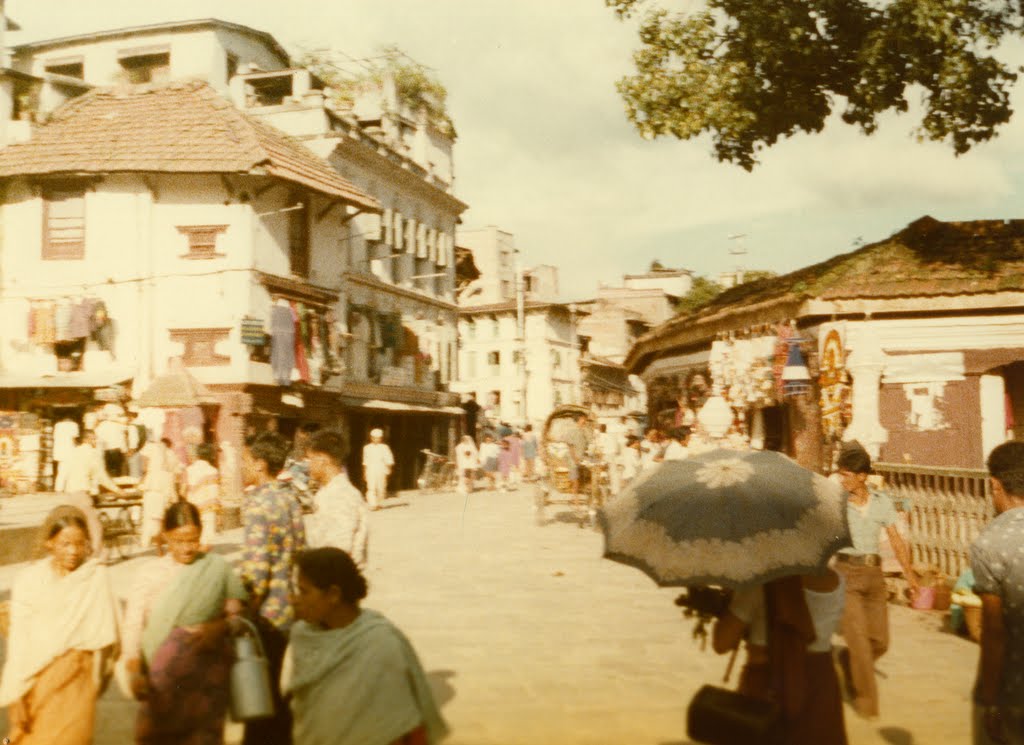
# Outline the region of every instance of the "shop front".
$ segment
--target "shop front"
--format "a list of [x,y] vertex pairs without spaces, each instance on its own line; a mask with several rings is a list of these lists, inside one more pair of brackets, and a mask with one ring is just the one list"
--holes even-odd
[[100,373],[72,372],[40,376],[21,376],[9,375],[0,377],[0,493],[27,493],[37,491],[51,491],[54,487],[57,470],[56,462],[73,446],[74,438],[87,429],[93,429],[97,423],[97,413],[108,407],[116,407],[121,413],[129,397],[130,373],[113,371]]

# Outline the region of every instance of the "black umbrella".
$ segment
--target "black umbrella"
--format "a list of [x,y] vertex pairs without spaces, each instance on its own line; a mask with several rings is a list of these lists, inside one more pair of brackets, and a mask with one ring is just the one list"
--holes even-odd
[[745,451],[718,449],[680,461],[664,462],[651,469],[605,506],[598,516],[605,538],[605,557],[641,569],[662,586],[709,585],[736,586],[761,583],[783,576],[821,571],[836,550],[851,545],[846,513],[846,492],[841,486],[802,467],[784,455],[769,451]]

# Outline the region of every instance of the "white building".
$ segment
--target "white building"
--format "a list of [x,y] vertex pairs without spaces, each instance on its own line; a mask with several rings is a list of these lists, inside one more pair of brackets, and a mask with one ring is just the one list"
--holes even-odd
[[549,266],[523,270],[522,339],[517,327],[519,316],[516,292],[516,273],[517,253],[512,235],[493,227],[459,233],[459,245],[470,248],[481,275],[460,296],[459,342],[460,346],[459,379],[452,390],[475,394],[485,419],[538,425],[560,404],[581,403],[580,341],[577,331],[579,313],[574,304],[557,301],[557,268]]
[[[14,143],[29,132],[16,117],[13,82],[33,90],[35,110],[46,112],[60,97],[45,94],[56,81],[75,94],[101,86],[62,108],[26,142],[0,151],[0,176],[5,183],[0,271],[0,385],[1,407],[52,416],[47,402],[89,403],[99,387],[131,382],[137,394],[176,357],[220,398],[209,436],[237,448],[246,429],[277,428],[288,434],[305,421],[348,425],[356,444],[374,425],[389,428],[393,446],[409,451],[391,486],[412,485],[418,447],[444,448],[454,434],[457,397],[446,390],[455,366],[454,230],[458,215],[467,207],[452,195],[451,139],[392,99],[374,122],[329,109],[321,82],[304,70],[291,68],[288,55],[269,34],[222,21],[200,20],[87,34],[15,47],[15,67],[0,83],[0,114]],[[111,320],[102,333],[59,343],[28,321],[39,309],[79,307],[82,300],[101,301]],[[274,379],[267,345],[247,343],[270,321],[274,303],[288,303],[300,318],[293,381]]]

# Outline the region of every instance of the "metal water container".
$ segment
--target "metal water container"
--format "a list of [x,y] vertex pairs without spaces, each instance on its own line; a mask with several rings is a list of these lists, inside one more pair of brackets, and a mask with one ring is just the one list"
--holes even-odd
[[240,618],[249,628],[249,632],[233,637],[233,643],[235,660],[230,670],[230,710],[232,719],[237,722],[273,717],[275,710],[270,681],[269,664],[256,628],[251,622]]

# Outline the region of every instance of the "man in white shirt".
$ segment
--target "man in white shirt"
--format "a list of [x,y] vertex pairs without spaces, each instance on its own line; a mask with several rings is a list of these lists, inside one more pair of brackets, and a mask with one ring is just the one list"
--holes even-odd
[[365,568],[367,560],[368,532],[368,508],[361,493],[351,484],[343,465],[347,456],[348,444],[344,435],[336,431],[325,430],[314,433],[306,445],[306,455],[308,460],[311,478],[322,486],[314,497],[315,512],[305,517],[306,538],[309,549],[329,546],[339,548],[347,552],[360,569]]
[[54,462],[54,474],[59,474],[62,463],[70,458],[76,446],[76,441],[80,434],[80,429],[77,422],[69,418],[63,418],[54,425],[53,436],[52,458]]
[[121,496],[124,492],[114,483],[105,469],[101,455],[95,446],[95,434],[89,430],[76,440],[76,446],[69,457],[63,462],[57,476],[55,491],[66,493],[65,502],[82,510],[86,516],[94,555],[98,556],[102,553],[103,529],[91,496],[98,494],[101,486]]
[[123,472],[125,452],[127,448],[127,424],[118,417],[111,416],[104,419],[97,424],[95,431],[99,446],[102,451],[107,471],[116,476],[121,476]]
[[371,511],[379,509],[381,502],[386,498],[388,478],[394,466],[394,456],[389,446],[383,442],[383,431],[377,428],[370,431],[371,442],[364,446],[362,460],[367,490],[367,498]]

